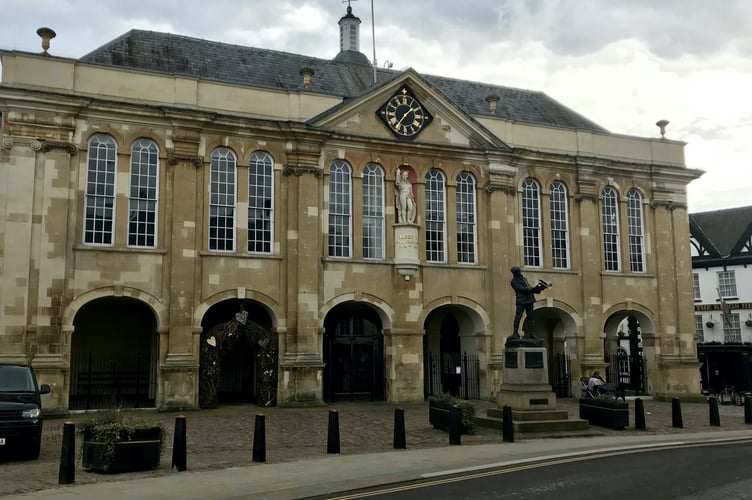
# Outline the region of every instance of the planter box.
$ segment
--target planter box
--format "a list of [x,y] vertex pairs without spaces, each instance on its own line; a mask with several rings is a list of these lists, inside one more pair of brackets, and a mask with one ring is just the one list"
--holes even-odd
[[[434,428],[443,430],[449,433],[450,415],[452,405],[448,403],[440,401],[433,401],[429,400],[429,422]],[[469,430],[466,426],[461,424],[462,425],[461,434],[469,434]]]
[[124,435],[122,440],[115,444],[115,451],[112,457],[106,457],[106,445],[93,440],[90,430],[83,433],[82,458],[84,469],[110,473],[128,472],[152,469],[158,466],[160,462],[162,439],[162,431],[160,427],[138,430],[129,437]]
[[622,401],[610,400],[604,401],[597,399],[584,398],[579,400],[579,418],[586,420],[592,425],[600,426],[613,429],[623,429],[629,425],[629,408],[628,403]]

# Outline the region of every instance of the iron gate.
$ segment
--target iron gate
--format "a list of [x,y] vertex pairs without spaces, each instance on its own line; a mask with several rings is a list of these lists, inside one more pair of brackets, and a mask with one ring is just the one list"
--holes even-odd
[[607,356],[607,380],[612,383],[615,383],[618,389],[633,392],[637,395],[646,393],[647,381],[646,358],[642,355],[633,356],[624,354],[612,354]]
[[569,355],[562,353],[553,354],[553,370],[551,370],[550,382],[557,397],[562,398],[566,398],[571,397],[570,374],[571,360]]
[[71,387],[69,405],[70,410],[97,409],[128,407],[155,407],[156,373],[156,363],[150,361],[150,357],[141,353],[130,359],[114,359],[108,356],[96,358],[91,351],[87,354],[71,357]]
[[[424,360],[424,390],[425,396],[439,396],[445,393],[449,393],[461,399],[480,399],[479,358],[478,354],[469,354],[465,352],[459,360],[455,360],[454,357],[442,360],[434,353],[428,352]],[[460,373],[456,373],[458,365]]]

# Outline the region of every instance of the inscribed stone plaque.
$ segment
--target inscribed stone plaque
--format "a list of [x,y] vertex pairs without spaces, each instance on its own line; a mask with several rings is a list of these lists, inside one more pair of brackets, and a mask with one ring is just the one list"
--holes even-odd
[[505,357],[505,368],[518,368],[518,366],[517,353],[515,352],[513,353],[507,353]]
[[543,359],[543,352],[525,352],[525,368],[544,368]]

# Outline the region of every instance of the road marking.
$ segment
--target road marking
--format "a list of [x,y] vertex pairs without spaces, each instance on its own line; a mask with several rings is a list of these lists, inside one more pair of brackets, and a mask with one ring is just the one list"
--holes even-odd
[[335,497],[330,497],[330,500],[350,500],[429,487],[492,476],[581,461],[633,453],[640,453],[667,449],[684,446],[691,447],[699,447],[711,444],[736,444],[752,441],[752,437],[748,438],[723,438],[711,439],[698,442],[677,441],[630,446],[606,448],[595,450],[566,453],[512,461],[440,472],[420,475],[425,478],[432,477],[442,474],[447,475],[461,473],[455,471],[469,471],[514,464],[520,465],[499,470],[489,470],[482,472],[411,484],[407,484]]

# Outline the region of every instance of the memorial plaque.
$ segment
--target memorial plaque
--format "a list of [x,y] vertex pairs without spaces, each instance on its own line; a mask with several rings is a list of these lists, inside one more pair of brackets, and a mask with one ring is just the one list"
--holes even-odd
[[544,368],[543,357],[543,352],[537,351],[539,352],[525,352],[525,368]]
[[548,399],[530,399],[529,402],[531,406],[540,405],[548,405]]
[[505,357],[505,368],[518,368],[518,362],[517,358],[518,356],[516,352],[512,353],[508,352]]

